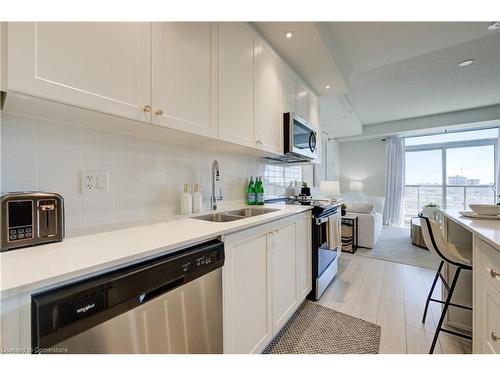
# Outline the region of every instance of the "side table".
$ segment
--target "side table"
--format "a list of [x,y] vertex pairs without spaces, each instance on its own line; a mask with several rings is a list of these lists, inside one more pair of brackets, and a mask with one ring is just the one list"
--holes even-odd
[[422,230],[419,217],[412,217],[411,220],[411,228],[410,232],[412,244],[420,247],[424,249],[428,249],[423,238]]
[[354,254],[358,247],[358,216],[351,213],[349,213],[341,217],[341,231],[342,247],[342,251],[348,252]]

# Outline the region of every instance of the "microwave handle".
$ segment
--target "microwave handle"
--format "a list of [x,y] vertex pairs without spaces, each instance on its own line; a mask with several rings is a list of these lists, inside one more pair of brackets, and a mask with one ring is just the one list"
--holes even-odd
[[[309,141],[308,141],[311,152],[314,152],[316,148],[317,142],[316,136],[314,132],[311,132],[309,137]],[[312,144],[312,140],[314,140],[314,145]]]

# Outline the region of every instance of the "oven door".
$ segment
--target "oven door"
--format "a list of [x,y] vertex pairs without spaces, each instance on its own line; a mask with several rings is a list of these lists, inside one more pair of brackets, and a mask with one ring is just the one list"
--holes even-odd
[[285,143],[284,141],[285,148],[284,153],[289,154],[303,158],[305,160],[314,160],[317,156],[317,133],[308,122],[299,116],[292,113],[284,113],[285,123]]
[[318,300],[331,282],[337,273],[338,267],[338,260],[341,253],[341,244],[333,248],[329,244],[329,238],[335,234],[330,233],[330,228],[329,221],[331,216],[336,215],[340,215],[340,212],[335,212],[330,215],[313,219],[313,280],[315,280],[314,294],[315,300]]

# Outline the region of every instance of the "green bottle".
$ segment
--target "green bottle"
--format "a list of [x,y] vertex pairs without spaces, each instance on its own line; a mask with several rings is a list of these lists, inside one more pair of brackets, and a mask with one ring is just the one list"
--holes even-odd
[[254,182],[252,177],[250,177],[249,180],[249,182],[246,189],[247,199],[247,204],[250,205],[255,205],[256,203],[256,194]]
[[264,205],[264,188],[262,180],[262,177],[259,177],[257,181],[256,188],[255,187],[256,195],[256,204],[259,205]]

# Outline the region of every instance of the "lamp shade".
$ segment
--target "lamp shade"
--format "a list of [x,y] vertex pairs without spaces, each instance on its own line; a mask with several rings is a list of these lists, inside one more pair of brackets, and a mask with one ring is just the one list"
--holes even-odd
[[349,186],[349,190],[352,192],[362,192],[363,190],[363,183],[360,181],[351,181]]
[[339,181],[322,181],[320,184],[320,190],[321,194],[329,196],[336,196],[340,194],[340,192]]

